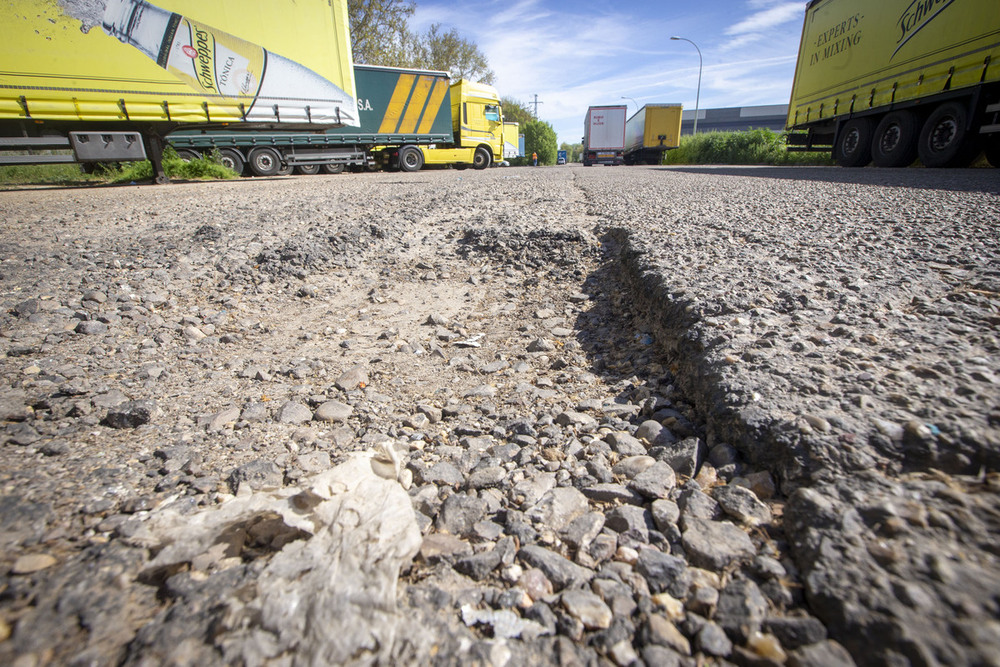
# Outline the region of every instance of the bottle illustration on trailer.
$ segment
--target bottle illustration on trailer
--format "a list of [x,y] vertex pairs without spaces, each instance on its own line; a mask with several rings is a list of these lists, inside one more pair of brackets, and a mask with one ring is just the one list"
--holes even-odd
[[289,122],[359,125],[354,99],[335,84],[299,63],[269,51],[258,45],[180,14],[163,9],[144,0],[107,0],[102,26],[105,33],[137,49],[202,95],[243,103],[246,121]]

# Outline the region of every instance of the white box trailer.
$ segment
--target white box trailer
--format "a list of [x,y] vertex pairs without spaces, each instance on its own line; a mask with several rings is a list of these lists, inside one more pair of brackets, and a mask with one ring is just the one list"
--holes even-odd
[[585,167],[594,164],[619,165],[624,163],[625,131],[627,107],[623,105],[593,106],[589,107],[585,118],[582,160]]

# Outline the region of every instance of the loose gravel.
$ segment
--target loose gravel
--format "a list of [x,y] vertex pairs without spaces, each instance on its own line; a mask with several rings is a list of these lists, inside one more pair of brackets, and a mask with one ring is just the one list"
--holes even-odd
[[[0,191],[0,661],[6,664],[592,664],[991,664],[1000,653],[1000,475],[1000,259],[1000,187],[992,170],[941,171],[750,168],[571,168],[336,175],[148,186]],[[296,588],[318,565],[309,554],[346,547],[270,508],[280,501],[306,512],[317,503],[315,479],[370,451],[409,497],[420,545],[383,561],[375,538],[352,584],[379,597],[353,597],[356,622],[337,625],[344,582]],[[222,524],[204,543],[187,542],[184,529]],[[321,618],[327,642],[302,639]],[[250,519],[227,515],[242,506],[259,507]],[[267,589],[278,568],[288,591]],[[296,613],[273,613],[295,597]]]

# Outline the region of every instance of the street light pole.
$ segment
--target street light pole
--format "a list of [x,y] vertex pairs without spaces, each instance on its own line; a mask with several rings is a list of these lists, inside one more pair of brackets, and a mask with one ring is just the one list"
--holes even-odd
[[701,51],[695,43],[689,39],[677,36],[673,36],[669,39],[690,42],[697,50],[699,57],[699,72],[696,96],[696,101],[694,121],[692,134],[697,134],[697,126],[700,97],[700,89],[702,74],[703,63]]
[[639,106],[635,99],[625,96],[621,96],[621,99],[625,99],[630,100],[636,105],[638,112]]

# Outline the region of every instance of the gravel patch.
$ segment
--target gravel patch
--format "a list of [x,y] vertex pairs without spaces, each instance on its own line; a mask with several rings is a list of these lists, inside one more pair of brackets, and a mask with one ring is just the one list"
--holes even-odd
[[318,176],[135,187],[0,191],[0,661],[9,664],[281,663],[530,664],[559,662],[694,665],[706,659],[742,664],[986,664],[1000,653],[999,477],[1000,196],[993,171],[567,167]]

